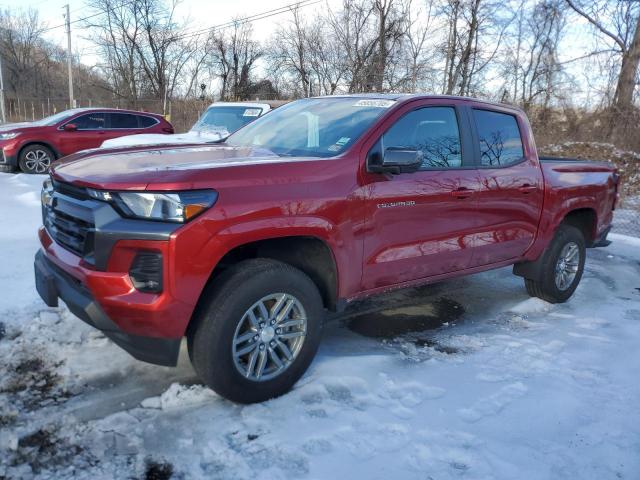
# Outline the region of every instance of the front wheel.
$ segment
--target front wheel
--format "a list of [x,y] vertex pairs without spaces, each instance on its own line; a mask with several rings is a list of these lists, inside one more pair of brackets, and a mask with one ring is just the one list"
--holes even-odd
[[189,353],[196,371],[202,380],[217,393],[230,400],[241,403],[260,402],[285,394],[305,372],[316,353],[320,341],[324,309],[319,292],[312,280],[303,272],[284,263],[268,259],[253,259],[238,263],[212,281],[213,285],[205,292],[206,300],[194,318],[195,324],[188,334]]
[[537,280],[525,279],[525,285],[529,295],[540,298],[551,303],[561,303],[567,301],[572,295],[576,289],[583,273],[586,257],[586,246],[583,234],[578,228],[568,225],[560,225],[551,243],[543,255],[541,275]]
[[51,164],[55,159],[53,152],[47,146],[36,144],[38,145],[29,145],[22,150],[19,157],[19,167],[24,173],[33,174],[43,174],[48,172]]

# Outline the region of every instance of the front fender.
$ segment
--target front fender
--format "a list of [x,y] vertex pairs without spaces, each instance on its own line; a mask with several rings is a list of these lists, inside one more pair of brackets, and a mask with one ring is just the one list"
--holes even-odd
[[289,237],[311,237],[323,241],[332,253],[336,266],[340,288],[351,288],[360,279],[360,271],[356,268],[340,268],[353,262],[349,259],[358,258],[354,241],[345,241],[343,231],[326,219],[312,216],[295,216],[257,219],[226,226],[212,234],[206,223],[189,225],[173,234],[171,253],[174,274],[170,280],[170,287],[177,297],[189,304],[195,306],[214,269],[225,255],[236,248],[259,241]]

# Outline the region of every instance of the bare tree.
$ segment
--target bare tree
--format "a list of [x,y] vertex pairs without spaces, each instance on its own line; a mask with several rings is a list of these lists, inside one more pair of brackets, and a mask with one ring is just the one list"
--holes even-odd
[[299,87],[298,95],[305,96],[310,95],[310,75],[311,71],[310,46],[310,27],[302,20],[299,8],[292,8],[292,20],[285,26],[278,27],[275,32],[268,46],[268,57],[274,73],[280,72],[294,76]]
[[37,91],[46,80],[42,77],[40,69],[46,62],[46,46],[42,34],[46,26],[40,21],[36,10],[29,10],[16,13],[6,10],[0,14],[0,48],[3,54],[4,66],[8,73],[5,80],[10,91],[23,94],[32,91]]
[[541,0],[530,8],[523,1],[518,7],[515,37],[515,45],[508,44],[505,53],[506,57],[502,72],[506,83],[505,88],[509,93],[512,99],[528,111],[534,102],[542,99],[540,103],[544,110],[549,106],[559,81],[562,67],[558,59],[558,49],[565,23],[563,12],[561,5],[562,0]]
[[417,92],[420,80],[424,78],[426,71],[430,65],[436,62],[433,54],[436,50],[432,50],[432,56],[425,55],[425,47],[428,35],[433,35],[432,29],[434,4],[434,0],[427,0],[425,3],[425,11],[418,10],[414,16],[411,10],[411,4],[407,4],[407,21],[408,27],[406,31],[406,40],[407,50],[409,61],[409,85],[410,91]]
[[161,99],[166,113],[167,103],[178,83],[185,66],[197,50],[197,37],[186,34],[186,24],[176,21],[175,17],[178,0],[173,0],[168,5],[161,0],[131,0],[127,2],[120,2],[116,0],[89,0],[89,6],[99,15],[91,16],[91,22],[87,24],[97,35],[90,37],[96,44],[106,60],[105,74],[111,79],[113,93],[119,97],[131,100],[135,103],[141,96],[151,96]]
[[621,1],[617,2],[599,1],[590,1],[588,5],[583,5],[576,0],[566,0],[567,4],[577,13],[589,22],[601,38],[610,43],[619,57],[619,72],[612,100],[612,105],[617,112],[624,114],[620,118],[632,111],[635,88],[637,84],[638,69],[640,65],[640,2],[634,1]]
[[251,24],[238,19],[230,29],[220,32],[212,32],[207,49],[209,53],[209,62],[215,77],[221,81],[220,98],[227,100],[242,100],[248,98],[252,82],[252,74],[256,62],[263,54],[261,47],[252,37],[252,29]]
[[342,8],[337,12],[330,11],[328,20],[331,27],[331,34],[335,36],[344,56],[345,75],[349,92],[367,91],[371,88],[367,84],[366,78],[367,70],[376,52],[376,35],[372,28],[372,21],[374,14],[373,4],[365,0],[343,0]]

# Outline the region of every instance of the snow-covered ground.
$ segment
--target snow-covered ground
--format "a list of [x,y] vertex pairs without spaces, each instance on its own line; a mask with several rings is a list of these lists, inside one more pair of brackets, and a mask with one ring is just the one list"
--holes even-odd
[[351,307],[346,316],[328,323],[318,357],[291,393],[263,404],[244,406],[232,404],[199,385],[183,351],[176,370],[139,363],[65,310],[48,308],[37,298],[32,279],[32,259],[37,247],[40,178],[0,173],[0,479],[52,478],[109,479],[117,478],[342,479],[639,479],[640,467],[640,240],[613,234],[610,248],[589,250],[586,273],[574,297],[564,305],[552,305],[526,296],[521,279],[512,276],[508,268],[392,294]]

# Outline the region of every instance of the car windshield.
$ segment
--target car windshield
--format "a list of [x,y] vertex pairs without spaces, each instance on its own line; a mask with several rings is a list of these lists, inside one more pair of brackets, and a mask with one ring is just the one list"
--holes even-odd
[[70,109],[68,110],[62,111],[55,114],[36,121],[32,122],[32,124],[42,126],[50,126],[54,125],[63,120],[77,113],[84,111],[83,109]]
[[258,107],[244,106],[221,106],[209,107],[192,128],[191,131],[199,132],[222,131],[227,133],[232,132],[247,124],[261,115],[262,109]]
[[360,97],[335,97],[298,100],[279,108],[241,129],[227,138],[226,143],[233,146],[248,146],[265,148],[280,156],[297,156],[328,157],[335,156],[350,146],[395,102],[387,99],[364,99]]

